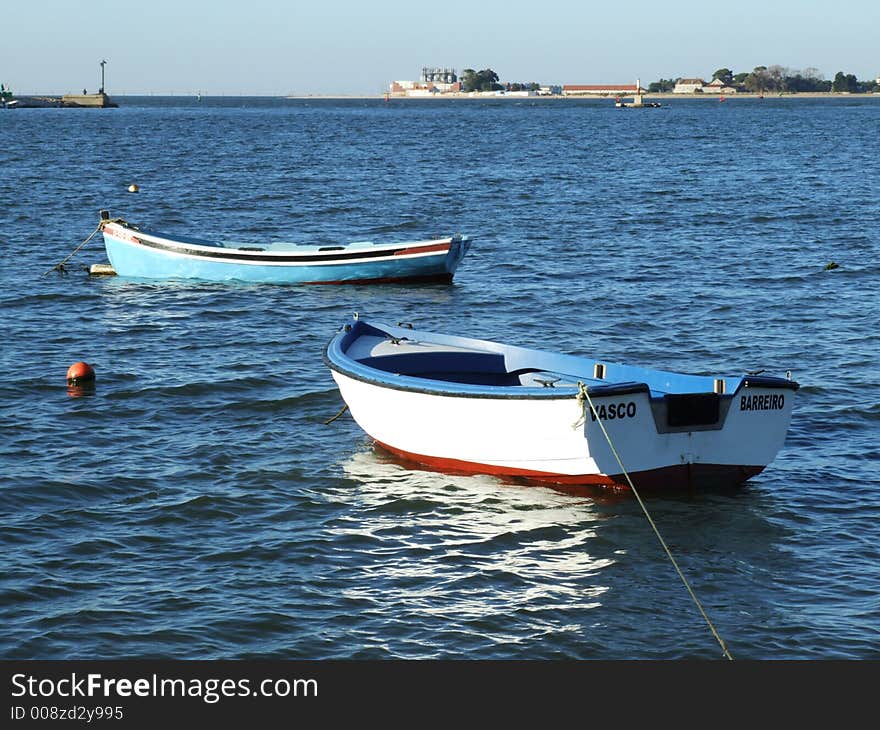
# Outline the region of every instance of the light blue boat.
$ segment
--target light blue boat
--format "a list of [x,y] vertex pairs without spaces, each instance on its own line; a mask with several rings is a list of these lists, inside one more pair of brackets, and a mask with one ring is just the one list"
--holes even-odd
[[354,242],[345,244],[307,245],[288,243],[270,243],[250,244],[219,242],[146,231],[120,218],[110,219],[108,211],[101,211],[101,225],[107,256],[114,271],[118,276],[157,279],[196,279],[210,281],[238,281],[281,284],[322,284],[412,282],[451,282],[455,271],[471,244],[472,238],[458,234],[444,238],[394,243]]

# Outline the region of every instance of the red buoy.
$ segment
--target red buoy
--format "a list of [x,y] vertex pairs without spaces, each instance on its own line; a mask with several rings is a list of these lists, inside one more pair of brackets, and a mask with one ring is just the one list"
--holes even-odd
[[81,361],[71,365],[67,372],[67,381],[68,385],[75,385],[94,381],[95,377],[95,372],[92,366],[85,362]]

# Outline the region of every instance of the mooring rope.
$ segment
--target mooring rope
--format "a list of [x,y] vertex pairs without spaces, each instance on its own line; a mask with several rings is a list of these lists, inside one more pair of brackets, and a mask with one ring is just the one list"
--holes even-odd
[[60,262],[42,274],[44,276],[51,272],[56,270],[62,273],[66,273],[64,269],[64,264],[70,259],[92,239],[102,228],[105,221],[101,221],[96,229],[80,244],[76,248],[73,252]]
[[337,414],[328,420],[323,422],[325,426],[331,423],[338,418],[349,408],[347,404],[342,407],[342,408]]
[[575,424],[574,428],[586,421],[586,403],[595,417],[631,489],[661,545],[693,600],[720,646],[725,657],[729,660],[734,660],[723,640],[716,630],[709,617],[683,573],[663,538],[624,466],[620,457],[606,429],[593,404],[586,387],[582,382],[578,382],[578,392],[577,399],[583,411],[583,417]]

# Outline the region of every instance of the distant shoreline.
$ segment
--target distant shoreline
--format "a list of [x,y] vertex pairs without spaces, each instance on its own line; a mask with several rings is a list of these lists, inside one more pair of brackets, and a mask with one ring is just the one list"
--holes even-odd
[[[709,101],[718,101],[722,96],[725,100],[742,99],[755,99],[842,98],[880,98],[880,93],[816,92],[776,92],[761,94],[750,92],[740,92],[731,94],[651,92],[642,94],[642,99],[649,100],[697,99]],[[449,100],[492,100],[496,99],[511,100],[585,100],[605,100],[614,99],[618,96],[622,99],[632,99],[632,94],[610,95],[544,95],[522,96],[510,94],[483,94],[473,95],[466,93],[442,93],[431,95],[419,96],[389,95],[388,101]],[[339,95],[308,94],[304,95],[286,95],[281,98],[294,100],[325,99],[331,100],[384,99],[385,94],[371,95]]]
[[[753,92],[741,92],[728,94],[708,93],[694,93],[648,92],[641,95],[644,100],[673,100],[677,99],[717,101],[722,97],[726,100],[745,99],[791,99],[880,98],[880,92],[870,93],[826,92],[774,92],[761,95]],[[634,94],[582,95],[544,95],[522,96],[511,94],[496,95],[488,93],[476,95],[460,92],[420,96],[388,95],[388,101],[451,100],[567,100],[596,100],[601,101],[614,100],[618,95],[622,99],[632,99]],[[202,94],[201,99],[221,99],[250,98],[306,100],[385,100],[385,93],[372,94],[244,94]],[[115,93],[112,98],[173,98],[177,99],[196,98],[195,93]],[[34,98],[46,96],[38,94],[16,95],[16,98]]]

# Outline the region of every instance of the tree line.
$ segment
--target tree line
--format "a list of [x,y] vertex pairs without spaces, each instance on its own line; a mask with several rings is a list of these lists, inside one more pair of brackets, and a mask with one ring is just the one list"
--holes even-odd
[[[809,67],[801,71],[777,65],[765,66],[756,66],[751,72],[734,73],[730,68],[719,68],[713,74],[710,81],[720,79],[724,84],[756,93],[775,92],[836,92],[867,93],[880,91],[880,87],[875,80],[859,81],[856,76],[839,71],[832,80],[825,79],[817,68]],[[467,67],[461,74],[461,87],[464,92],[539,90],[539,84],[535,82],[501,84],[498,74],[490,68],[477,71]],[[672,92],[680,78],[661,79],[648,85],[648,93]]]
[[537,91],[541,86],[536,82],[528,82],[522,83],[518,82],[501,84],[498,74],[489,68],[478,71],[468,68],[463,70],[461,78],[462,90],[466,92],[485,91],[497,91],[501,90],[512,91]]
[[[753,71],[734,74],[729,68],[718,68],[713,74],[711,80],[720,79],[724,84],[757,93],[772,92],[830,92],[868,93],[880,91],[880,87],[875,80],[859,81],[856,76],[839,71],[832,80],[825,79],[817,69],[810,67],[802,71],[790,69],[777,65],[755,67]],[[671,92],[680,78],[672,79],[661,79],[648,85],[648,91],[653,93],[664,92]]]

